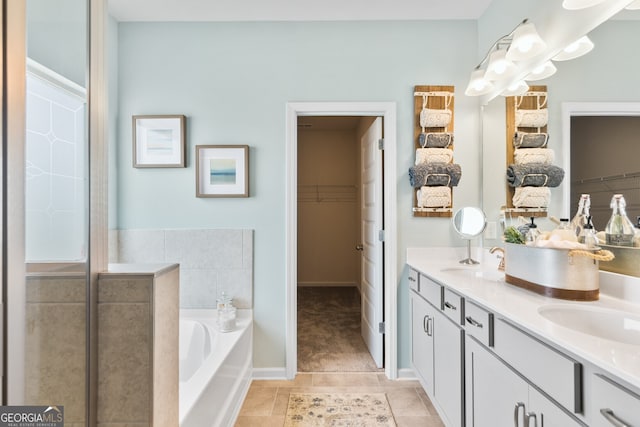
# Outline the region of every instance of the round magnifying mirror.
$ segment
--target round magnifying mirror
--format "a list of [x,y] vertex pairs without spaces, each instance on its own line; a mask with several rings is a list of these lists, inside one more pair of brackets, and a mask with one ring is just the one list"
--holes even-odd
[[486,216],[481,209],[474,207],[464,207],[456,211],[452,220],[454,229],[463,239],[467,239],[467,258],[460,261],[460,263],[467,264],[478,264],[478,261],[476,261],[471,258],[470,239],[476,237],[482,233],[486,226]]

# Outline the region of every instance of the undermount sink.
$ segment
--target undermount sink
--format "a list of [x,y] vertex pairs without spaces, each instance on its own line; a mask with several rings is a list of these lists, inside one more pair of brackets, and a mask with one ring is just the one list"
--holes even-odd
[[453,267],[451,268],[445,268],[440,270],[441,272],[453,274],[470,278],[476,278],[491,281],[497,281],[504,280],[504,272],[497,270],[485,270],[469,268],[459,267]]
[[585,334],[623,343],[640,346],[640,314],[637,314],[598,307],[586,306],[554,304],[541,306],[538,310],[539,314],[556,324]]

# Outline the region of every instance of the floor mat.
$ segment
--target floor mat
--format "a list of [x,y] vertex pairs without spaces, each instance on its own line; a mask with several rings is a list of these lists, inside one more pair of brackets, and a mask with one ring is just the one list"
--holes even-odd
[[397,427],[395,422],[386,395],[382,393],[290,393],[284,427],[330,426],[335,427]]

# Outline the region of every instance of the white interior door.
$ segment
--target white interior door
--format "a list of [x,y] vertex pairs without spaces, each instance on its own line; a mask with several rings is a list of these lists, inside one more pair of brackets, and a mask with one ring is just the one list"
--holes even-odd
[[384,290],[383,275],[384,256],[383,243],[380,238],[380,234],[383,229],[383,207],[382,152],[379,148],[379,141],[382,137],[382,118],[378,116],[361,139],[361,168],[362,172],[361,183],[361,230],[362,234],[361,281],[362,308],[361,331],[364,340],[378,368],[383,367],[384,335],[379,331],[379,326],[383,319],[383,294]]

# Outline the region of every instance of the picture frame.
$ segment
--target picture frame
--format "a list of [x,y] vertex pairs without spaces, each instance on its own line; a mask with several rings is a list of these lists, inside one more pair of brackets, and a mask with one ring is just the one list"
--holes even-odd
[[132,119],[133,129],[133,168],[186,168],[186,116],[182,115],[134,115]]
[[197,145],[196,150],[196,197],[249,197],[249,145]]

